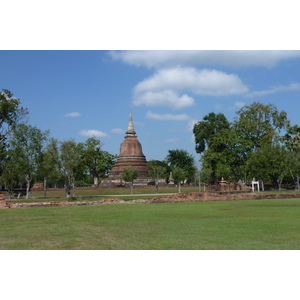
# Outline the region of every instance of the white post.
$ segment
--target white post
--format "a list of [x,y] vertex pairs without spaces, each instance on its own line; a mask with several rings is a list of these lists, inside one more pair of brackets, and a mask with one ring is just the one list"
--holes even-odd
[[257,185],[258,192],[260,192],[259,181],[255,181],[255,178],[253,178],[252,185],[252,191],[253,193],[255,189],[254,186]]

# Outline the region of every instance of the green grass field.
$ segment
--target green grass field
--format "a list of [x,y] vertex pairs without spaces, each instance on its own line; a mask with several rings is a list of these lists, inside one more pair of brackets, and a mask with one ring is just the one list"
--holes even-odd
[[[145,188],[134,188],[133,194],[132,196],[129,188],[111,188],[89,189],[76,189],[76,197],[66,198],[65,190],[63,189],[52,191],[54,190],[47,191],[47,199],[44,198],[44,191],[31,191],[31,199],[26,199],[23,195],[19,200],[15,198],[7,201],[10,202],[33,202],[56,201],[60,201],[64,200],[73,201],[80,200],[78,201],[86,200],[100,200],[109,198],[113,198],[125,200],[146,199],[158,197],[162,194],[167,193],[178,193],[178,187],[159,187],[159,193],[155,196],[155,188],[151,187]],[[187,186],[182,188],[181,192],[198,192],[200,187],[191,186]],[[143,195],[145,194],[151,194],[154,196],[134,196],[137,195]],[[4,192],[5,196],[8,197],[7,192]],[[73,190],[70,195],[73,196]],[[90,198],[94,196],[94,199]]]
[[[76,189],[76,196],[97,195],[105,195],[103,196],[112,195],[130,195],[130,188],[100,188],[98,189]],[[155,187],[147,187],[143,188],[135,187],[133,190],[133,194],[155,194]],[[58,196],[61,197],[65,197],[65,189],[60,190],[52,191],[53,190],[47,191],[47,196],[52,197]],[[178,193],[178,187],[159,187],[159,193]],[[195,186],[185,186],[180,189],[184,192],[198,192],[200,187]],[[44,191],[32,191],[30,196],[35,197],[44,196]],[[71,195],[74,193],[71,191]],[[203,190],[203,187],[200,188]]]
[[0,249],[134,249],[210,249],[300,249],[300,199],[277,199],[275,200],[256,200],[184,203],[109,205],[68,207],[51,207],[8,209],[0,210]]

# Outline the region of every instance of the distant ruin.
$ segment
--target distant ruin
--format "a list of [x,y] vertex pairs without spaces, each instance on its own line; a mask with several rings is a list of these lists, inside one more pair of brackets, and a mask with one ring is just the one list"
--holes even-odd
[[128,128],[126,133],[125,140],[121,143],[120,148],[120,153],[118,157],[117,161],[111,170],[109,177],[105,179],[101,182],[100,186],[105,187],[112,187],[125,185],[122,179],[122,173],[125,168],[132,167],[138,170],[138,178],[134,181],[134,185],[146,185],[152,181],[148,174],[147,163],[146,158],[142,151],[142,146],[137,138],[132,119],[132,113],[130,110],[130,115],[129,119]]
[[240,191],[245,190],[245,185],[240,181],[236,183],[236,182],[226,182],[222,176],[222,180],[217,182],[216,184],[206,183],[205,185],[206,191],[211,192],[225,192],[236,191]]

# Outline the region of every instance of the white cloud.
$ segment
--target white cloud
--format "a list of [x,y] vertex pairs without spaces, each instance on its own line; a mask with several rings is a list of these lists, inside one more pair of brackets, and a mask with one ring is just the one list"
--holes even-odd
[[72,113],[68,113],[63,116],[67,117],[79,117],[82,115],[78,112],[70,112]]
[[189,118],[189,116],[185,114],[174,115],[172,114],[157,114],[153,113],[150,111],[148,111],[146,115],[147,118],[150,119],[159,120],[176,121],[181,121],[188,120]]
[[157,71],[154,75],[138,83],[134,88],[133,105],[160,106],[166,106],[171,107],[174,109],[180,109],[194,105],[196,100],[187,94],[180,95],[180,91],[189,91],[197,95],[216,96],[237,95],[247,93],[248,89],[236,74],[227,74],[223,72],[215,70],[200,70],[193,68],[186,68],[176,67],[178,68],[165,69]]
[[245,106],[246,104],[246,103],[239,101],[237,102],[235,102],[235,106],[238,108],[241,108]]
[[126,133],[125,132],[124,130],[119,128],[114,128],[116,129],[112,129],[111,132],[114,133],[121,135]]
[[120,60],[127,64],[138,66],[145,66],[149,68],[154,67],[158,68],[163,67],[177,66],[179,65],[184,66],[205,65],[217,65],[241,67],[248,66],[257,66],[272,67],[284,60],[294,58],[300,57],[300,51],[270,50],[209,50],[165,50],[157,51],[151,50],[147,51],[143,50],[139,50],[135,51],[112,51],[107,54],[114,60]]
[[179,68],[164,69],[159,71],[151,77],[146,79],[135,86],[134,91],[136,94],[151,90],[152,92],[157,91],[170,90],[172,89],[177,90],[188,89],[194,92],[195,94],[216,96],[223,95],[242,94],[247,92],[248,88],[244,85],[237,75],[233,74],[227,74],[221,71],[204,69],[200,70],[188,67],[184,68],[177,67]]
[[91,137],[107,137],[110,135],[107,135],[107,134],[103,132],[98,130],[93,130],[94,129],[90,130],[82,130],[78,133],[82,136]]
[[248,91],[247,85],[246,87],[236,74],[227,74],[221,71],[204,69],[202,71],[195,68],[187,67],[185,68],[177,67],[175,68],[165,69],[157,71],[154,75],[137,84],[134,88],[134,97],[133,104],[137,105],[156,106],[168,106],[176,109],[180,109],[185,107],[189,107],[195,104],[195,100],[187,94],[180,95],[180,91],[189,91],[197,95],[218,96],[235,95],[247,93]]
[[137,105],[154,106],[164,106],[171,107],[175,109],[180,109],[191,106],[195,104],[195,102],[193,98],[185,94],[181,96],[180,96],[175,92],[171,90],[165,90],[163,91],[155,91],[157,92],[150,91],[146,91],[142,93],[138,94],[137,93],[134,97],[133,104],[139,106]]
[[246,96],[250,98],[254,97],[267,95],[269,94],[273,94],[279,92],[288,91],[292,91],[299,90],[300,88],[300,83],[292,83],[286,86],[280,85],[272,87],[271,88],[267,90],[257,91],[252,92],[246,95]]

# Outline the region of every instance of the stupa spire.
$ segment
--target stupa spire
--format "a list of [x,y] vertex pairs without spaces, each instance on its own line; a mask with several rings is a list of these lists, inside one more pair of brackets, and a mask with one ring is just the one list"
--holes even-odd
[[153,180],[148,176],[148,171],[146,158],[142,151],[142,144],[138,141],[134,127],[132,116],[132,111],[130,110],[129,120],[128,124],[128,128],[125,136],[123,141],[120,146],[120,153],[116,162],[112,168],[110,172],[109,177],[104,179],[101,184],[101,186],[119,186],[124,184],[124,180],[122,178],[122,172],[130,166],[138,170],[138,177],[135,181],[135,185],[146,185]]
[[129,135],[135,135],[136,133],[134,129],[134,127],[132,119],[132,112],[130,109],[130,113],[128,127],[126,134]]

